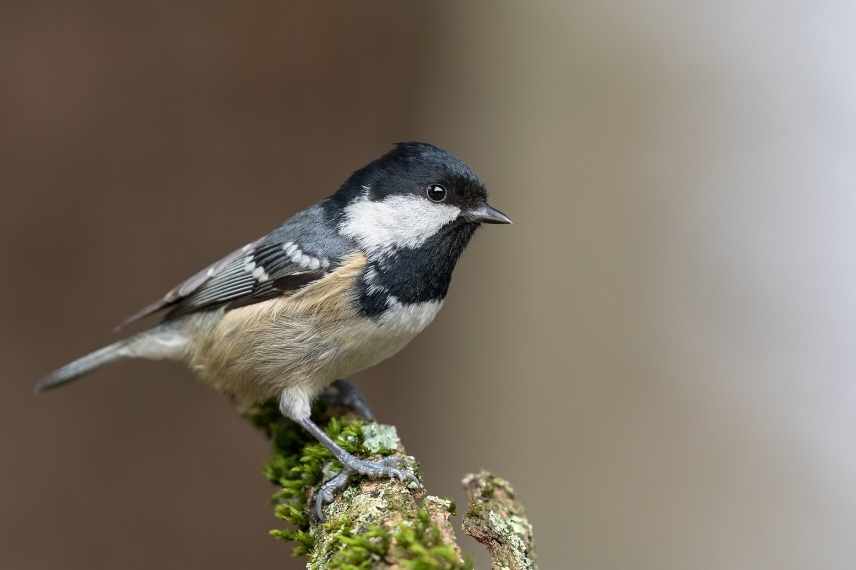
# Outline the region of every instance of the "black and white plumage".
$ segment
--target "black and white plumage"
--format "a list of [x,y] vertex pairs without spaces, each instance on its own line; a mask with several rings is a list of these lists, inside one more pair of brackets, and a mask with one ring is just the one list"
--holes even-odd
[[262,238],[248,244],[197,273],[127,320],[125,324],[156,314],[164,315],[160,324],[83,357],[55,371],[36,386],[41,391],[73,380],[102,365],[123,358],[173,359],[189,365],[204,381],[247,404],[277,396],[283,413],[309,430],[349,469],[367,475],[412,478],[412,474],[396,466],[354,458],[326,438],[309,417],[311,401],[330,383],[376,364],[399,351],[434,319],[447,293],[455,265],[476,229],[483,223],[511,223],[507,217],[487,204],[485,186],[468,166],[444,150],[425,143],[401,143],[385,155],[352,174],[334,195],[300,212]]
[[321,277],[336,266],[343,256],[353,250],[353,243],[329,228],[330,224],[321,205],[315,205],[299,213],[264,237],[248,244],[202,270],[172,289],[161,299],[143,309],[125,321],[122,326],[159,312],[166,311],[166,320],[204,310],[223,306],[227,309],[268,299],[294,290]]

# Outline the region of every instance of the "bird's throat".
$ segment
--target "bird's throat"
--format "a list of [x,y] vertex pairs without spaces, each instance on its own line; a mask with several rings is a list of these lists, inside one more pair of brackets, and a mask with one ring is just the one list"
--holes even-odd
[[362,281],[360,303],[362,311],[369,316],[378,316],[391,306],[398,304],[408,305],[443,300],[447,294],[453,272],[459,258],[469,242],[477,226],[473,224],[456,224],[439,232],[417,248],[403,248],[375,256],[370,255]]

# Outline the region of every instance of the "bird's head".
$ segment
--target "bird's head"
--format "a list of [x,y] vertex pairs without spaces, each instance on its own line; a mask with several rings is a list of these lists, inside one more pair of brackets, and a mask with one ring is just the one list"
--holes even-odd
[[393,150],[354,173],[331,199],[338,209],[337,221],[341,232],[352,238],[369,252],[385,252],[419,248],[436,236],[459,233],[468,239],[474,229],[484,223],[497,224],[508,224],[512,221],[504,214],[488,204],[486,188],[475,173],[462,161],[446,151],[426,143],[409,142],[397,144]]

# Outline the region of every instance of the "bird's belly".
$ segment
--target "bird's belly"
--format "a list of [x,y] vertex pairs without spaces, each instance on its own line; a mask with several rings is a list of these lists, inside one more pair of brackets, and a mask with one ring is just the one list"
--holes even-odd
[[[195,335],[196,341],[190,352],[190,364],[206,382],[244,402],[252,402],[276,396],[285,388],[301,386],[309,393],[316,393],[337,378],[344,378],[375,365],[397,353],[432,322],[442,305],[440,300],[409,305],[395,304],[377,318],[367,318],[353,312],[330,315],[322,313],[309,314],[256,305],[228,312],[205,335]],[[254,311],[253,315],[233,313]]]
[[327,377],[326,383],[337,378],[345,378],[375,365],[396,354],[431,323],[442,306],[442,302],[434,301],[408,305],[399,304],[390,308],[378,318],[374,319],[359,317],[341,325],[331,337],[332,342],[326,343],[326,350],[319,355],[321,361],[330,362],[323,375]]

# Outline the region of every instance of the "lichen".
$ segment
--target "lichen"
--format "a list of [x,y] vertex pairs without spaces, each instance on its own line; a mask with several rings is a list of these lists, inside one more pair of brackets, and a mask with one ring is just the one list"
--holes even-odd
[[526,538],[531,536],[533,530],[527,520],[517,515],[512,514],[502,517],[494,512],[488,512],[487,517],[487,524],[493,534],[501,544],[508,545],[508,550],[515,558],[515,568],[525,568],[530,567],[530,547]]
[[362,426],[363,447],[368,453],[375,454],[388,455],[397,451],[400,443],[395,426],[384,425],[375,423],[370,423]]
[[487,472],[483,471],[477,474],[468,475],[463,481],[470,502],[463,526],[465,532],[486,546],[490,553],[494,566],[511,570],[537,570],[532,527],[527,518],[523,506],[517,500],[513,489],[508,482]]
[[[346,487],[325,510],[326,522],[313,524],[308,514],[311,494],[320,483],[339,472],[341,467],[327,450],[297,425],[281,417],[274,402],[266,402],[245,414],[251,422],[268,435],[272,442],[272,454],[264,470],[265,476],[278,487],[273,496],[275,517],[289,523],[291,527],[272,530],[270,535],[293,544],[293,555],[306,558],[309,570],[361,570],[390,567],[412,570],[463,570],[472,568],[472,564],[463,560],[456,545],[452,528],[448,521],[455,508],[451,500],[427,496],[396,481],[365,479]],[[347,451],[359,456],[389,455],[402,450],[394,427],[370,423],[348,416],[319,423],[330,437]],[[413,458],[399,455],[408,466],[418,470],[418,466]]]

